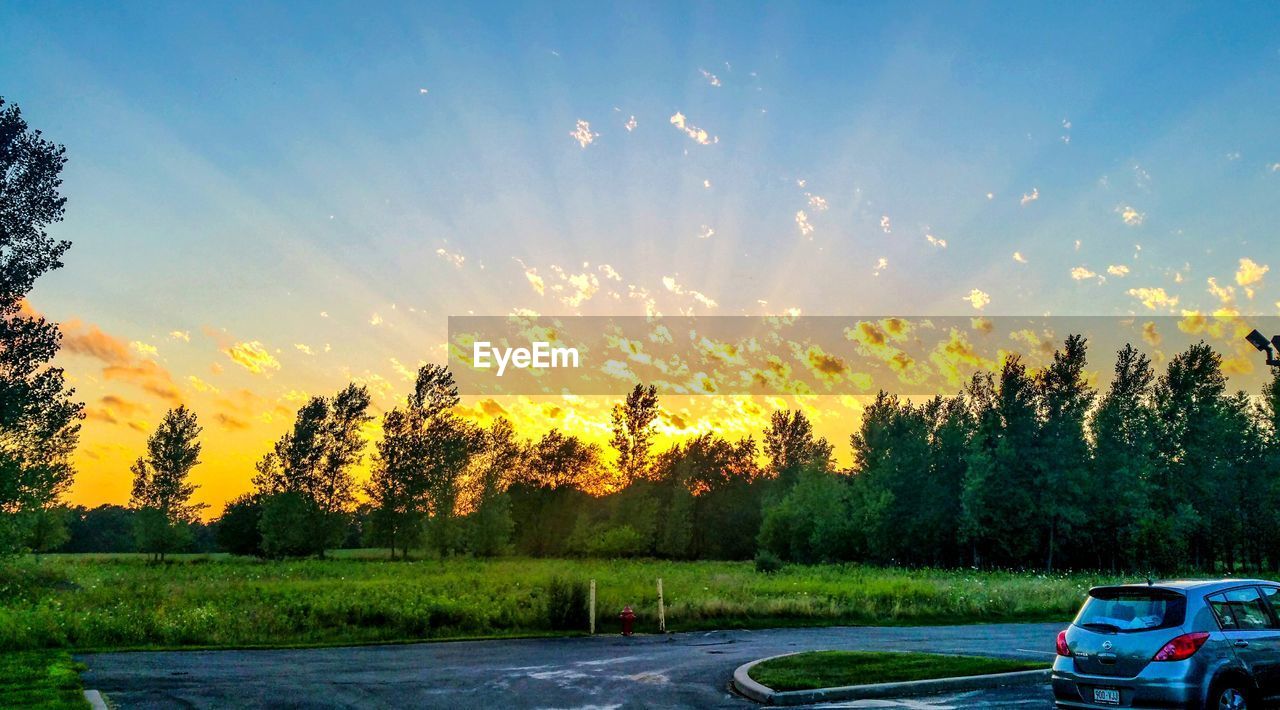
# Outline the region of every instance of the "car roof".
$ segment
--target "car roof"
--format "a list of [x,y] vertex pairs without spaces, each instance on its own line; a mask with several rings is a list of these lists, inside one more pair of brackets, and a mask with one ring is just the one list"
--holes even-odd
[[1096,591],[1130,589],[1147,589],[1154,588],[1185,592],[1193,590],[1197,591],[1208,592],[1249,584],[1256,584],[1280,586],[1278,582],[1261,579],[1247,579],[1225,578],[1212,580],[1191,580],[1187,579],[1155,581],[1147,583],[1136,583],[1117,585],[1102,585],[1094,587],[1090,590],[1090,595]]

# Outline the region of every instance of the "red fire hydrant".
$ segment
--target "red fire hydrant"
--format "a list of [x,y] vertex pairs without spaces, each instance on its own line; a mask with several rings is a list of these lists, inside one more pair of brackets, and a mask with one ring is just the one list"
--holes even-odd
[[625,606],[619,616],[622,626],[622,635],[627,636],[633,635],[633,628],[636,615],[630,606]]

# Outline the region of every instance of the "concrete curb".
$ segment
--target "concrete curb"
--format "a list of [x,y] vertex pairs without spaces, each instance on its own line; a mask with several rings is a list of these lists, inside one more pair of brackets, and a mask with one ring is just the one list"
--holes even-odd
[[791,691],[776,691],[751,679],[748,672],[757,664],[773,659],[798,654],[790,653],[756,660],[738,667],[734,672],[733,685],[736,691],[745,697],[766,705],[785,706],[810,704],[833,701],[900,697],[1026,685],[1036,685],[1049,682],[1051,669],[913,681],[871,684]]
[[109,710],[109,706],[106,704],[104,699],[99,691],[90,689],[83,691],[84,698],[92,710]]

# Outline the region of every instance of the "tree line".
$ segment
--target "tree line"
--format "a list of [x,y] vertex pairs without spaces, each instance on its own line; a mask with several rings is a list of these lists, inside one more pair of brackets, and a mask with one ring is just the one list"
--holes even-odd
[[[200,423],[185,405],[168,411],[132,467],[133,488],[129,508],[67,509],[57,503],[70,484],[83,409],[53,359],[61,342],[58,327],[27,308],[25,299],[39,277],[59,267],[70,243],[50,238],[47,228],[63,219],[66,201],[59,193],[65,151],[28,126],[17,107],[0,100],[0,552],[125,546],[126,527],[134,548],[157,557],[196,546],[271,557],[319,555],[337,546],[379,545],[402,557],[421,549],[437,555],[654,556],[676,559],[748,559],[762,564],[859,561],[879,564],[1142,571],[1280,569],[1280,370],[1257,395],[1229,391],[1220,355],[1203,342],[1171,358],[1161,373],[1132,345],[1119,350],[1106,391],[1096,391],[1086,375],[1087,343],[1077,334],[1066,339],[1046,368],[1032,373],[1016,355],[1006,358],[998,372],[978,372],[958,394],[916,401],[881,392],[865,410],[849,442],[853,464],[841,470],[803,411],[777,411],[760,436],[731,440],[709,433],[654,452],[653,439],[660,406],[655,388],[638,385],[613,411],[612,463],[600,446],[554,429],[534,441],[522,441],[506,419],[483,428],[457,415],[458,391],[447,368],[425,365],[403,404],[385,413],[371,454],[363,431],[373,421],[368,390],[353,383],[330,397],[313,397],[300,408],[291,427],[257,463],[253,491],[229,503],[219,520],[204,525],[189,476],[201,458]],[[367,454],[372,475],[361,484],[352,473]]]

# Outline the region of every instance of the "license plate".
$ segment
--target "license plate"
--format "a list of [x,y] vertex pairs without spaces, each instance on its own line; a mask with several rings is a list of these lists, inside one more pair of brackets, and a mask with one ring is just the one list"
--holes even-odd
[[1093,691],[1093,701],[1096,703],[1114,705],[1120,704],[1120,692],[1118,689],[1104,688],[1095,688]]

